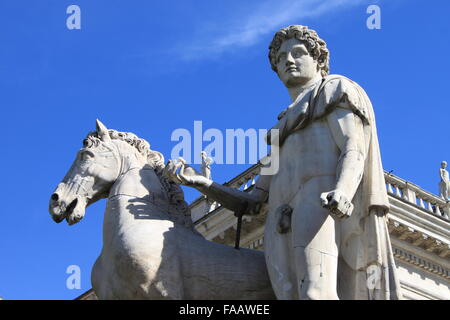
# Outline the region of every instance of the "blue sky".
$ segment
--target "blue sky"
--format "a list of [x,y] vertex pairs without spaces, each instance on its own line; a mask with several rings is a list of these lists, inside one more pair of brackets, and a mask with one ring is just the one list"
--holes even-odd
[[[90,288],[90,270],[101,249],[101,232],[105,202],[100,201],[89,208],[84,219],[73,227],[52,222],[47,210],[49,197],[69,168],[85,135],[94,128],[96,118],[100,119],[110,128],[133,132],[146,139],[168,159],[176,142],[170,141],[171,133],[178,128],[193,129],[194,120],[202,120],[204,129],[270,128],[279,112],[290,103],[287,92],[271,69],[267,57],[267,48],[274,33],[281,27],[291,24],[305,24],[316,30],[327,43],[331,53],[331,72],[346,75],[359,83],[367,90],[375,109],[384,168],[436,194],[440,161],[450,159],[449,143],[448,76],[450,69],[448,54],[450,48],[449,3],[445,1],[393,0],[389,1],[311,0],[182,1],[42,0],[38,1],[0,0],[0,95],[2,140],[0,200],[0,295],[6,299],[72,299]],[[213,177],[218,182],[225,182],[250,165],[213,165]],[[66,9],[71,3],[81,7],[81,30],[67,30],[66,25]],[[80,290],[68,290],[66,268],[73,264],[81,266],[82,278]],[[377,3],[381,9],[381,30],[368,30],[366,7]],[[198,195],[189,189],[185,196],[191,201]]]

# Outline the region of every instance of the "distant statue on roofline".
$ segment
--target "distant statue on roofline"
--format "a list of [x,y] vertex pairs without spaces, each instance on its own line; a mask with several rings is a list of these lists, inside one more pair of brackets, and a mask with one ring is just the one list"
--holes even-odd
[[450,182],[449,178],[449,174],[447,170],[446,171],[447,164],[446,160],[441,162],[441,167],[439,170],[439,172],[441,180],[439,183],[439,189],[440,197],[447,201],[449,201]]

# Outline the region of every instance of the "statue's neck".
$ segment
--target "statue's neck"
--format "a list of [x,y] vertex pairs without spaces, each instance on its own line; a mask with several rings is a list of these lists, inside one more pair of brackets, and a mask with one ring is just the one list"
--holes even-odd
[[288,88],[288,91],[292,102],[295,102],[300,95],[301,94],[306,91],[318,84],[322,79],[322,77],[319,72],[318,74],[317,72],[316,76],[311,79],[306,83],[298,86]]

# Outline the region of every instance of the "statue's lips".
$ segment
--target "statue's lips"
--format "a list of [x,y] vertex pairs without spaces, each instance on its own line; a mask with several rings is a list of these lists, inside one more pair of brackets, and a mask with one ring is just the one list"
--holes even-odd
[[291,72],[298,71],[297,68],[293,67],[290,67],[286,69],[285,72]]

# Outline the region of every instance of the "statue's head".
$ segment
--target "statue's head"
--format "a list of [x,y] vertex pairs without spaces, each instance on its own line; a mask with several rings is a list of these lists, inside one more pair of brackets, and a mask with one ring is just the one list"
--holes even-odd
[[442,161],[441,164],[441,166],[444,170],[447,166],[447,162],[446,161]]
[[292,87],[304,84],[318,75],[325,76],[329,73],[329,52],[324,41],[317,35],[316,31],[309,29],[305,26],[297,25],[292,25],[285,28],[280,29],[275,35],[269,47],[269,58],[272,68],[287,87]]

